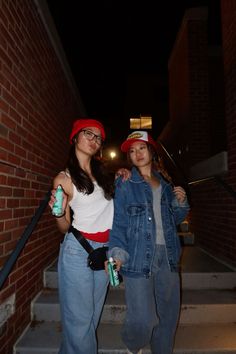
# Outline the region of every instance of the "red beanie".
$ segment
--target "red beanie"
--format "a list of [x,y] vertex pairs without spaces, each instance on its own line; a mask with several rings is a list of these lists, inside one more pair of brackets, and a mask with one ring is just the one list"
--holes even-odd
[[90,127],[95,127],[99,129],[100,130],[102,139],[105,140],[105,131],[103,125],[99,121],[92,119],[79,119],[74,122],[72,130],[70,136],[70,142],[72,145],[73,139],[73,137],[80,131],[85,128]]

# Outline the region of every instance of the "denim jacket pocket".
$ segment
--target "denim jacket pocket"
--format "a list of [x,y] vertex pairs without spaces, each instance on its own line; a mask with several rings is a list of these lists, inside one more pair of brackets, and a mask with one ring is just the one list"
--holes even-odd
[[136,233],[138,230],[143,229],[144,222],[146,213],[146,210],[145,205],[139,204],[132,204],[134,205],[130,205],[127,207],[127,211],[129,219],[128,234],[132,233]]
[[141,205],[139,204],[137,205],[129,205],[127,208],[127,212],[129,216],[129,217],[136,216],[138,217],[139,216],[143,214],[145,214],[145,205]]

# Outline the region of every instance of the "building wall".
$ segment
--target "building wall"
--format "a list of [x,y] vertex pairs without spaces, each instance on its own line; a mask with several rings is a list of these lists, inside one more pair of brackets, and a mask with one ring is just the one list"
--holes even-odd
[[[186,122],[192,125],[187,137],[188,153],[180,155],[180,159],[189,168],[196,163],[204,160],[226,147],[228,155],[228,171],[225,175],[221,175],[222,180],[227,183],[236,191],[236,121],[235,112],[236,104],[235,100],[236,84],[236,0],[225,1],[221,0],[222,34],[222,49],[218,53],[209,51],[207,40],[207,17],[194,16],[194,10],[187,13],[180,29],[181,37],[176,41],[170,64],[170,85],[171,97],[178,95],[170,104],[171,110],[171,117],[178,117],[181,112]],[[236,228],[236,200],[213,178],[202,183],[195,184],[190,186],[191,206],[191,228],[195,235],[196,244],[203,248],[215,257],[236,269],[236,242],[235,238]],[[186,64],[179,73],[174,69],[183,59]],[[181,78],[182,72],[185,79],[181,84],[185,86],[181,92],[178,82]],[[176,104],[177,97],[182,97],[182,105]],[[220,58],[219,53],[223,54],[223,64]],[[213,136],[212,129],[215,125],[216,129]],[[223,85],[217,89],[215,85]],[[196,14],[201,15],[200,9]],[[218,146],[211,145],[219,142]],[[188,37],[188,46],[185,42]],[[188,78],[185,72],[189,71]],[[217,115],[213,114],[217,109]]]
[[[219,184],[213,180],[192,187],[193,210],[192,215],[193,229],[196,230],[197,242],[209,252],[226,263],[236,269],[236,242],[235,238],[236,228],[236,200]],[[236,64],[236,36],[235,32],[236,28],[236,0],[230,1],[221,1],[222,45],[224,68],[224,89],[225,93],[224,97],[225,103],[224,116],[226,124],[226,133],[228,160],[228,173],[220,177],[236,192],[236,141],[235,137],[236,117],[235,112],[236,104],[234,99],[236,91],[236,76],[235,72]]]
[[[52,179],[64,166],[69,146],[68,137],[73,121],[76,117],[82,115],[84,111],[79,95],[73,88],[71,82],[50,38],[37,2],[30,0],[20,0],[12,1],[2,0],[0,4],[1,27],[0,32],[0,105],[0,268],[10,255],[46,193],[51,187]],[[1,311],[4,311],[4,303],[13,296],[15,309],[13,315],[3,323],[0,329],[0,342],[1,354],[11,354],[12,345],[30,321],[30,302],[43,286],[43,269],[54,260],[58,253],[59,245],[62,235],[57,231],[54,220],[48,207],[44,213],[0,292]]]
[[[207,54],[208,50],[207,43],[207,8],[194,8],[186,11],[171,54],[168,65],[169,73],[169,90],[170,94],[169,105],[170,116],[169,129],[164,130],[160,136],[160,138],[166,145],[186,174],[188,165],[196,163],[209,156],[209,141],[207,137],[209,136],[209,125],[208,112],[209,108],[208,65]],[[199,136],[199,127],[201,127],[201,133]]]
[[236,1],[234,0],[225,1],[221,0],[222,28],[223,49],[224,57],[224,71],[225,93],[225,110],[227,129],[227,139],[228,159],[230,174],[229,172],[228,181],[236,191],[236,102],[235,98],[236,92]]
[[224,70],[223,63],[222,46],[213,46],[209,48],[208,52],[209,66],[208,64],[209,72],[209,93],[210,119],[209,123],[210,127],[210,154],[214,155],[222,151],[226,151],[227,147],[226,138],[226,120],[224,119],[225,113],[225,104],[224,81]]

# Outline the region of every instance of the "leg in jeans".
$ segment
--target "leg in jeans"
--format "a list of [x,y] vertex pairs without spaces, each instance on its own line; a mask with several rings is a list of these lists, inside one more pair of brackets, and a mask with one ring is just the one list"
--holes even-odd
[[136,353],[142,348],[147,345],[150,341],[152,334],[153,327],[157,324],[158,320],[156,314],[156,308],[154,294],[154,289],[153,278],[138,278],[124,277],[125,290],[126,302],[127,307],[126,316],[124,324],[121,335],[124,342],[127,347],[131,352]]
[[108,277],[104,271],[93,271],[87,267],[87,253],[82,247],[72,234],[68,234],[61,246],[58,265],[59,289],[63,335],[62,343],[59,354],[96,354],[97,350],[96,331],[100,316],[103,306],[107,289],[108,281]]
[[157,246],[157,264],[157,271],[155,274],[155,282],[156,304],[156,309],[159,319],[159,323],[154,329],[151,341],[152,354],[169,354],[173,353],[174,339],[179,316],[180,306],[180,282],[179,273],[171,272],[168,266],[165,246]]

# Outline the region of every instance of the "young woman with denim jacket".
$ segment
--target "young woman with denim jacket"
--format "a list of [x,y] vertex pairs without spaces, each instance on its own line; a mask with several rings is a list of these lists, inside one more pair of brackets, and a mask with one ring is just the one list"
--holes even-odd
[[157,157],[156,150],[156,144],[149,134],[143,130],[131,133],[120,149],[128,154],[128,158],[133,166],[131,172],[131,176],[125,183],[119,178],[117,179],[114,203],[114,218],[109,243],[109,255],[115,259],[118,269],[123,276],[125,287],[125,294],[127,309],[126,316],[122,331],[122,338],[128,349],[128,353],[141,353],[141,349],[149,344],[153,354],[170,354],[173,350],[175,333],[180,309],[180,280],[178,270],[181,248],[176,226],[185,219],[189,209],[185,191],[180,187],[174,187],[156,170],[154,161]]

